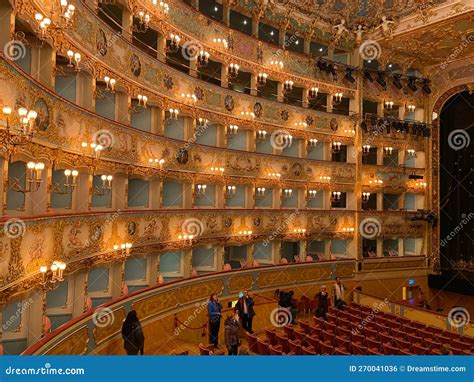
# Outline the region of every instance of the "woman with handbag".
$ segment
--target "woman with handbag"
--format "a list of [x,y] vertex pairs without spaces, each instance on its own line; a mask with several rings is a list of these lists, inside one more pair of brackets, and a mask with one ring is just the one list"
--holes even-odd
[[209,328],[210,329],[209,333],[209,343],[213,344],[217,349],[218,345],[218,338],[220,326],[221,314],[222,306],[220,303],[216,293],[212,293],[210,297],[208,304]]

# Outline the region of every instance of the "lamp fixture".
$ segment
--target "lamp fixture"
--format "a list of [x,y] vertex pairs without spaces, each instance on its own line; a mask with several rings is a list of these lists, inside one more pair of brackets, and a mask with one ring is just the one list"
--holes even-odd
[[322,181],[327,181],[328,183],[331,179],[331,177],[329,176],[325,176],[321,175],[319,179]]
[[408,104],[410,105],[407,105],[407,108],[408,112],[414,112],[416,108],[416,106],[412,104]]
[[196,119],[196,126],[201,128],[207,126],[209,124],[209,120],[201,117],[200,117]]
[[344,133],[348,134],[355,135],[356,133],[355,129],[346,129],[345,128]]
[[252,230],[248,230],[244,229],[245,230],[240,230],[239,233],[240,236],[250,236],[254,233],[253,232]]
[[107,90],[113,93],[115,91],[115,87],[116,81],[114,78],[110,78],[109,76],[105,76],[104,79],[104,80],[106,84],[106,90]]
[[150,158],[148,161],[151,168],[153,168],[153,166],[159,166],[161,170],[165,162],[165,159]]
[[[35,133],[35,121],[37,117],[37,112],[33,110],[29,110],[24,107],[20,107],[17,112],[18,116],[12,117],[12,108],[9,106],[4,106],[2,110],[4,122],[5,120],[5,130],[6,134],[2,136],[2,146],[6,147],[11,146],[20,146],[25,145],[31,142]],[[18,123],[12,123],[17,120],[18,120]]]
[[207,51],[201,50],[198,54],[196,58],[197,62],[200,67],[205,67],[208,65],[209,61],[210,54]]
[[255,113],[253,112],[245,111],[241,111],[240,115],[243,117],[251,117],[249,118],[254,119],[255,117]]
[[191,235],[186,234],[182,235],[178,235],[178,239],[181,240],[182,240],[189,243],[190,244],[192,244],[192,241],[194,237],[194,235]]
[[39,267],[39,271],[42,277],[40,283],[44,289],[48,286],[52,286],[58,282],[62,282],[64,279],[64,271],[66,268],[66,264],[61,261],[53,261],[50,267],[43,265]]
[[206,184],[197,184],[195,190],[195,194],[196,198],[200,198],[204,197],[206,192],[207,186]]
[[147,107],[148,97],[144,95],[138,94],[137,96],[138,102],[138,106],[145,108]]
[[271,60],[270,62],[270,66],[275,70],[279,70],[283,69],[284,66],[283,61],[279,60]]
[[362,192],[362,201],[363,203],[368,202],[371,194],[370,192]]
[[236,135],[238,131],[239,127],[236,125],[230,124],[232,125],[229,125],[227,130],[227,134],[229,137],[232,136]]
[[308,190],[307,195],[308,199],[312,199],[316,198],[317,194],[318,191],[316,190]]
[[285,80],[284,85],[284,91],[285,93],[289,93],[292,92],[294,83],[292,80]]
[[162,16],[169,14],[169,4],[165,2],[156,0],[152,0],[152,4],[155,6],[158,6],[158,9]]
[[282,194],[283,198],[291,198],[292,196],[293,190],[291,189],[284,189]]
[[301,235],[304,235],[306,233],[306,229],[304,228],[294,228],[293,231],[293,233]]
[[392,101],[386,101],[385,104],[385,108],[388,110],[392,110],[394,105],[394,102]]
[[169,42],[167,48],[168,52],[173,53],[175,53],[179,51],[179,48],[181,39],[179,35],[172,33],[170,33],[169,38]]
[[343,227],[342,230],[344,232],[355,232],[355,228],[353,227]]
[[26,165],[26,179],[25,186],[22,186],[19,178],[14,178],[8,181],[8,187],[13,191],[19,192],[24,194],[38,191],[41,185],[42,181],[42,172],[45,168],[45,164],[41,162],[28,162]]
[[65,169],[64,172],[65,180],[64,178],[63,188],[59,183],[55,183],[51,185],[51,192],[56,194],[63,195],[72,194],[77,187],[78,183],[78,178],[79,172],[76,170]]
[[416,182],[416,187],[425,188],[426,188],[427,184],[426,182]]
[[317,98],[319,90],[319,88],[315,87],[313,87],[309,89],[308,95],[309,99],[314,100]]
[[257,74],[257,86],[264,86],[266,84],[268,76],[268,74],[262,72]]
[[301,128],[307,128],[308,126],[309,125],[305,122],[296,122],[295,121],[294,126],[298,128],[298,127]]
[[138,21],[135,23],[133,23],[132,31],[138,33],[144,33],[148,30],[151,17],[149,13],[145,11],[141,10],[134,14],[134,18]]
[[342,146],[341,142],[333,142],[332,145],[332,153],[339,153],[341,150],[341,144]]
[[366,144],[362,146],[362,155],[365,156],[369,155],[371,146],[367,144]]
[[113,176],[111,175],[102,174],[100,178],[102,182],[101,186],[98,187],[94,187],[93,192],[94,195],[99,196],[104,196],[112,191],[112,184]]
[[334,202],[338,202],[342,199],[341,198],[342,193],[338,191],[333,191],[331,194],[331,200]]
[[125,258],[129,256],[131,251],[132,245],[132,243],[126,242],[128,243],[123,243],[119,245],[117,244],[116,243],[113,247],[113,249],[120,257]]
[[410,157],[414,157],[416,156],[416,152],[415,149],[407,149],[407,155]]
[[216,173],[223,174],[225,170],[223,167],[210,167],[210,169],[209,169],[212,173]]
[[256,133],[256,139],[260,141],[261,141],[265,140],[267,132],[264,130],[258,130]]
[[281,174],[279,173],[271,172],[267,174],[269,175],[267,176],[274,178],[278,178],[278,180],[281,176]]
[[228,47],[228,43],[226,39],[222,38],[213,38],[213,43],[219,46],[221,46],[225,49],[229,48]]
[[372,185],[376,186],[378,185],[382,185],[384,183],[383,180],[379,179],[372,179],[374,180],[369,180],[369,184]]
[[93,143],[82,142],[81,144],[81,148],[83,152],[83,155],[89,154],[93,154],[97,160],[98,158],[99,160],[102,150],[103,152],[104,148],[102,145],[91,142]]
[[237,64],[232,63],[228,65],[228,71],[227,73],[229,78],[233,79],[237,77],[238,75],[240,66]]
[[256,188],[256,197],[263,197],[265,193],[265,190],[267,190],[263,187],[260,187]]
[[311,147],[316,147],[318,142],[318,140],[314,138],[312,138],[308,140],[308,146]]
[[338,92],[340,93],[335,93],[333,96],[333,104],[338,104],[342,102],[343,94],[344,93]]
[[233,198],[235,196],[236,190],[236,186],[234,185],[228,185],[227,187],[226,185],[225,197],[228,198]]
[[393,152],[393,148],[391,147],[384,147],[384,155],[387,156],[393,155],[392,154]]
[[177,108],[169,108],[168,111],[168,115],[169,119],[173,119],[176,120],[178,119],[179,111]]
[[[81,54],[76,52],[76,53],[71,50],[68,50],[67,52],[67,56],[69,60],[69,62],[67,66],[72,68],[73,67],[78,71],[80,70],[79,65],[79,64],[81,61]],[[74,59],[74,64],[73,62]]]
[[197,100],[197,98],[195,94],[193,93],[181,93],[181,97],[184,101],[190,103],[188,102],[195,103]]

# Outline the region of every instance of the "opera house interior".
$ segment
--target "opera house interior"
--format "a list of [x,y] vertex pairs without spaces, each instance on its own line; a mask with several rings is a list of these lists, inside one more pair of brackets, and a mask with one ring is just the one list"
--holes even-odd
[[474,0],[162,0],[0,0],[0,199],[0,355],[450,355],[474,354],[474,199],[473,192],[474,134]]

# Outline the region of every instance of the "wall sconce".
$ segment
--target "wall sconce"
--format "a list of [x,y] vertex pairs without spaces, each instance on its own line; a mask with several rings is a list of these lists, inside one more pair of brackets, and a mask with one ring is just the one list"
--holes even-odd
[[333,104],[340,104],[342,102],[343,94],[344,93],[338,92],[340,93],[335,93],[333,96]]
[[216,173],[220,173],[222,175],[224,173],[225,169],[222,167],[211,167],[210,170],[211,172]]
[[6,135],[2,137],[2,143],[4,147],[9,145],[16,146],[28,144],[32,139],[35,133],[34,124],[37,117],[37,112],[33,110],[28,110],[22,106],[18,110],[19,125],[11,126],[11,122],[12,108],[9,106],[4,106],[2,110],[6,125]]
[[308,190],[307,195],[308,199],[312,199],[316,198],[317,194],[318,191],[316,190]]
[[256,138],[258,141],[262,141],[265,140],[267,132],[264,130],[258,130],[256,134]]
[[209,123],[209,121],[207,119],[199,117],[199,118],[196,119],[196,126],[202,128],[208,125]]
[[47,31],[49,27],[51,24],[51,19],[46,17],[46,18],[40,13],[36,13],[35,15],[35,19],[37,23],[37,31],[40,35],[40,39],[44,39]]
[[378,185],[382,185],[384,183],[383,180],[379,179],[372,179],[374,180],[370,180],[369,183],[371,185],[377,186]]
[[371,146],[369,145],[363,145],[362,148],[362,155],[365,156],[369,155]]
[[407,149],[407,155],[410,157],[416,157],[416,151],[413,149]]
[[257,78],[257,86],[264,86],[266,84],[267,80],[268,74],[261,72],[262,73],[258,73]]
[[271,60],[270,62],[270,66],[275,70],[279,70],[283,69],[284,66],[283,61],[275,60]]
[[392,101],[386,101],[385,104],[385,108],[388,110],[392,110],[394,105],[394,102]]
[[370,192],[362,192],[362,202],[364,203],[368,202],[371,194]]
[[341,150],[341,142],[333,142],[332,145],[332,153],[339,153]]
[[328,183],[331,179],[331,177],[329,176],[325,176],[321,175],[319,179],[322,181],[327,181]]
[[179,110],[177,108],[170,108],[168,111],[169,120],[170,119],[178,120]]
[[342,230],[344,232],[351,232],[349,233],[355,232],[355,228],[351,227],[343,227]]
[[169,38],[169,43],[167,48],[168,52],[173,53],[175,53],[179,51],[179,46],[181,38],[180,39],[179,35],[172,33],[170,33]]
[[195,94],[187,93],[181,93],[181,97],[183,98],[184,102],[190,103],[189,102],[195,103],[197,100],[197,98]]
[[259,198],[264,196],[265,192],[266,189],[263,187],[260,187],[256,188],[256,197]]
[[308,146],[311,147],[316,147],[318,142],[318,140],[314,138],[312,138],[308,140]]
[[392,147],[384,147],[384,154],[385,156],[389,156],[392,155],[393,149]]
[[[69,60],[68,67],[75,67],[76,70],[79,71],[79,64],[81,61],[81,54],[79,53],[75,53],[71,50],[68,50],[67,52],[67,56]],[[73,61],[74,59],[74,63],[73,65]]]
[[344,133],[352,135],[355,135],[356,133],[355,129],[346,129],[345,128]]
[[138,94],[137,98],[138,100],[138,106],[145,108],[147,107],[148,97],[144,95]]
[[238,131],[239,127],[236,125],[229,125],[227,131],[227,135],[230,137],[236,135]]
[[255,118],[255,113],[253,112],[245,111],[241,111],[240,115],[243,117],[247,117],[253,119]]
[[67,169],[64,171],[65,179],[65,180],[63,184],[64,188],[63,190],[60,185],[61,184],[52,184],[51,191],[53,193],[61,195],[72,194],[76,188],[78,183],[77,178],[79,174],[77,170],[73,170]]
[[317,98],[319,90],[319,88],[315,87],[313,87],[309,89],[308,95],[309,99],[313,100]]
[[[129,256],[131,251],[132,245],[132,243],[126,242],[128,243],[123,243],[119,245],[115,244],[113,247],[114,250],[118,255],[119,253],[122,258],[125,258]],[[119,252],[120,249],[120,254]]]
[[178,235],[178,239],[181,240],[183,240],[186,244],[191,245],[192,245],[192,241],[194,237],[194,235],[191,235],[186,234],[182,235]]
[[238,234],[241,236],[248,237],[250,237],[253,233],[253,231],[252,230],[248,230],[244,229],[245,230],[240,230]]
[[308,126],[306,122],[295,122],[295,127],[303,128],[307,128],[307,126]]
[[164,163],[165,163],[165,159],[150,158],[148,161],[149,161],[150,167],[153,167],[153,165],[158,165],[161,170]]
[[228,67],[228,77],[232,79],[236,78],[238,75],[240,66],[238,64],[230,63]]
[[284,92],[287,93],[288,93],[292,92],[293,88],[293,86],[294,82],[291,80],[285,80],[284,85]]
[[331,200],[334,202],[339,202],[341,199],[341,194],[343,193],[334,191],[331,194]]
[[416,187],[422,188],[426,188],[427,184],[426,182],[416,182]]
[[54,286],[58,282],[62,282],[64,279],[64,271],[66,268],[66,263],[59,261],[54,261],[49,268],[46,266],[40,266],[39,270],[42,276],[41,284],[43,288],[47,288],[49,286]]
[[278,180],[281,176],[281,174],[279,173],[271,172],[273,173],[268,173],[268,176],[272,178],[278,178]]
[[276,140],[278,143],[278,148],[282,150],[291,146],[292,144],[292,140],[293,138],[291,134],[286,134],[282,132],[277,135],[276,136]]
[[165,2],[156,0],[152,0],[152,4],[155,6],[159,6],[158,11],[163,15],[167,15],[169,12],[169,5]]
[[93,191],[93,194],[97,196],[104,196],[112,190],[112,184],[113,176],[111,175],[107,175],[103,174],[102,176],[101,174],[102,185],[99,187],[95,187]]
[[135,16],[134,14],[134,18],[138,20],[138,25],[135,23],[133,23],[132,31],[135,32],[139,33],[143,33],[147,31],[149,26],[149,24],[151,17],[148,12],[143,11],[139,11]]
[[229,48],[228,47],[228,43],[226,39],[222,38],[213,38],[213,43],[219,46],[221,46],[225,49]]
[[306,232],[306,229],[304,228],[294,228],[293,231],[293,233],[298,235],[302,235],[304,236]]
[[116,81],[114,78],[111,78],[105,75],[104,80],[106,84],[106,90],[107,90],[113,93],[115,91],[115,87]]
[[197,62],[200,67],[205,67],[208,65],[210,54],[206,51],[201,50],[198,54],[197,57]]
[[81,145],[82,150],[84,155],[85,155],[92,152],[95,156],[97,160],[98,158],[99,160],[101,152],[104,150],[103,146],[99,144],[93,143],[88,144],[87,142],[82,142]]
[[26,182],[25,187],[21,186],[19,178],[14,178],[8,185],[11,190],[25,194],[38,191],[39,188],[42,182],[41,175],[42,177],[42,172],[45,167],[44,163],[40,162],[37,163],[33,162],[28,162],[26,165]]
[[207,186],[206,184],[197,184],[195,190],[195,194],[196,198],[200,198],[204,197],[206,192]]
[[416,107],[415,105],[411,105],[411,104],[407,106],[408,113],[409,112],[414,112],[416,108]]
[[236,186],[227,185],[226,188],[225,197],[230,199],[234,197],[236,192]]
[[291,189],[284,189],[283,192],[283,198],[291,198],[293,190]]

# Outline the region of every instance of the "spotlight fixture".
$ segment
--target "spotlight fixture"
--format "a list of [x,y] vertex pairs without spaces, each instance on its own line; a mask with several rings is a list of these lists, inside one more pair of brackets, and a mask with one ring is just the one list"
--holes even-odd
[[422,86],[423,91],[427,94],[431,94],[431,92],[432,92],[430,87],[431,81],[428,79],[423,79]]
[[403,86],[401,82],[401,74],[394,74],[393,77],[393,82],[392,82],[395,87],[399,90],[401,90]]
[[349,67],[347,69],[346,67],[346,72],[344,78],[351,83],[354,83],[356,80],[353,75],[354,69]]
[[408,85],[407,83],[408,88],[414,92],[416,92],[418,89],[416,85],[416,77],[412,76],[411,76],[409,77],[408,78]]
[[377,77],[376,82],[381,86],[383,90],[386,90],[387,86],[387,83],[385,79],[385,72],[381,71],[377,72]]

